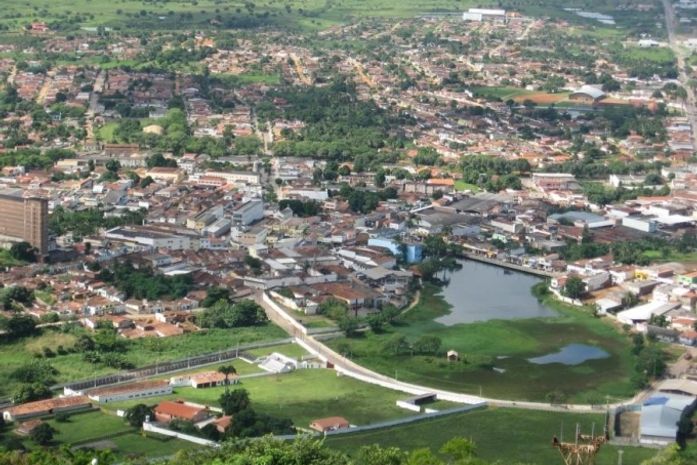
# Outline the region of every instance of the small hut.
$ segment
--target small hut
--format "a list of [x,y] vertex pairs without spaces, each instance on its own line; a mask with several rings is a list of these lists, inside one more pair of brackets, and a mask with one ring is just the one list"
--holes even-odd
[[446,358],[447,356],[448,361],[454,362],[455,361],[459,361],[460,359],[459,354],[457,351],[453,350],[449,350],[447,353]]

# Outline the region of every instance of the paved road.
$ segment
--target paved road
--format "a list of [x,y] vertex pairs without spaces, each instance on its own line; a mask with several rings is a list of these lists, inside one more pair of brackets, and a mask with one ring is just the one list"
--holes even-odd
[[688,117],[692,128],[693,144],[697,147],[697,108],[695,94],[694,90],[688,85],[689,77],[685,70],[685,51],[679,45],[675,31],[677,23],[674,8],[670,0],[662,0],[664,10],[666,26],[669,44],[676,55],[679,73],[679,79],[682,85],[687,91],[687,99],[685,103],[686,116]]

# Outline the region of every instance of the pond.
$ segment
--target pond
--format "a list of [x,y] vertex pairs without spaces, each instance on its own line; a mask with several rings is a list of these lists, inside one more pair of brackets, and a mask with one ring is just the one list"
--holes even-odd
[[443,298],[453,307],[450,313],[436,319],[439,323],[449,326],[457,324],[498,319],[515,319],[549,317],[556,316],[554,311],[539,303],[531,293],[531,287],[540,281],[539,278],[519,272],[511,271],[492,265],[469,260],[459,260],[462,268],[448,274],[449,283],[443,288]]
[[542,356],[526,359],[531,363],[539,365],[558,363],[569,366],[578,365],[589,360],[603,359],[610,357],[610,354],[604,350],[597,347],[584,344],[573,343],[566,346],[557,352],[548,354]]

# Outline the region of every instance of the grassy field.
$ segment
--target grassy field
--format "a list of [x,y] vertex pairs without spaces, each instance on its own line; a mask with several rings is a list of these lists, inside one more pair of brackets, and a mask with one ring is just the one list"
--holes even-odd
[[[449,312],[450,308],[440,295],[438,288],[428,284],[423,290],[421,301],[383,334],[368,333],[355,339],[340,338],[331,341],[332,346],[348,353],[352,359],[379,372],[399,379],[450,390],[483,395],[487,397],[544,401],[551,391],[561,391],[568,402],[595,403],[604,402],[606,395],[613,399],[630,397],[634,392],[629,380],[633,365],[628,338],[609,324],[586,313],[554,302],[550,302],[559,313],[559,317],[542,319],[498,320],[448,326],[437,323],[433,319]],[[453,349],[460,353],[460,362],[447,362],[444,357],[401,355],[389,355],[384,348],[385,344],[395,334],[404,335],[411,343],[425,334],[438,336],[442,341],[441,351]],[[555,352],[570,343],[582,343],[600,347],[609,353],[609,358],[588,361],[576,366],[556,364],[538,365],[527,362],[528,358]]]
[[[138,457],[156,458],[171,455],[181,450],[199,447],[188,442],[149,433],[145,436],[137,429],[130,426],[121,418],[98,411],[91,411],[71,415],[66,422],[59,422],[53,419],[47,421],[56,431],[52,444],[58,446],[90,447],[96,443],[108,443],[116,455],[123,458]],[[23,443],[26,448],[33,449],[41,447],[28,439],[24,439]]]
[[[354,424],[361,425],[398,417],[408,416],[413,413],[396,407],[395,401],[409,396],[348,378],[338,376],[333,370],[321,369],[305,369],[286,374],[244,379],[239,386],[249,391],[253,406],[256,410],[273,415],[292,419],[297,426],[306,428],[313,419],[336,415],[343,416]],[[165,398],[185,400],[216,406],[224,388],[206,389],[180,388],[171,396],[147,399],[148,404],[155,404]],[[110,409],[128,407],[143,400],[138,401],[109,404]]]
[[[137,367],[235,347],[236,345],[266,340],[275,340],[285,338],[286,334],[279,328],[270,324],[264,327],[244,328],[227,330],[217,329],[167,338],[147,338],[131,341],[125,357]],[[60,345],[67,349],[74,345],[78,335],[85,331],[79,328],[68,334],[46,328],[41,335],[8,343],[0,344],[0,357],[3,361],[0,371],[0,396],[12,394],[18,383],[10,376],[15,369],[33,360],[46,346],[55,350]],[[59,382],[83,379],[116,371],[118,370],[96,365],[83,361],[81,353],[69,353],[51,358],[50,363],[60,372],[56,378]]]
[[0,249],[0,269],[11,267],[24,265],[25,263],[12,257],[9,252],[9,250],[4,249]]
[[[270,26],[307,30],[317,30],[364,17],[405,18],[431,13],[457,15],[469,7],[501,5],[493,0],[463,0],[456,2],[449,0],[402,0],[398,2],[387,0],[344,0],[340,2],[328,2],[324,0],[289,0],[282,2],[269,2],[234,0],[223,2],[216,0],[200,0],[196,2],[178,2],[154,3],[137,0],[122,0],[118,2],[103,0],[62,0],[51,2],[44,0],[4,0],[0,22],[13,30],[19,30],[32,21],[41,20],[65,29],[103,26],[119,29],[164,30],[176,30],[184,28],[209,28],[213,25],[244,28]],[[532,16],[560,18],[570,22],[580,24],[592,30],[609,30],[613,29],[563,10],[565,6],[579,6],[572,0],[526,0],[515,5],[514,9]],[[621,28],[629,30],[648,27],[656,22],[654,12],[619,11],[603,0],[592,0],[584,2],[584,8],[613,14]]]
[[470,190],[476,193],[481,191],[481,187],[480,189],[479,186],[472,184],[466,183],[466,182],[462,180],[458,180],[456,181],[455,182],[454,187],[456,191],[461,191]]
[[[41,20],[49,23],[62,21],[65,28],[68,17],[77,26],[88,27],[105,26],[115,28],[132,28],[170,30],[188,27],[211,27],[211,20],[227,25],[242,27],[274,25],[314,30],[324,28],[358,17],[409,17],[432,12],[445,12],[458,13],[467,7],[482,3],[468,0],[457,3],[447,0],[430,0],[426,2],[415,0],[404,0],[397,2],[386,0],[351,0],[329,3],[324,0],[292,0],[276,3],[236,0],[224,3],[214,0],[200,0],[196,2],[169,2],[160,5],[134,0],[123,0],[117,3],[104,0],[63,0],[52,2],[41,0],[6,0],[3,4],[5,14],[0,15],[0,22],[13,29],[20,29],[30,21]],[[86,12],[75,21],[75,12]],[[248,9],[244,3],[248,3],[254,7]]]
[[[562,462],[558,451],[551,447],[552,436],[559,435],[562,424],[564,425],[564,439],[572,438],[577,422],[581,425],[583,433],[589,433],[594,422],[597,431],[602,428],[603,415],[589,415],[489,408],[468,413],[449,416],[385,430],[330,437],[325,440],[327,445],[353,455],[361,446],[376,443],[384,447],[395,446],[408,450],[419,448],[429,448],[436,452],[448,440],[453,437],[469,437],[476,443],[478,455],[485,460],[503,463],[523,463],[533,465],[556,465]],[[624,447],[623,463],[637,465],[643,460],[653,456],[656,451],[651,449]],[[607,445],[602,448],[596,465],[612,465],[617,463],[617,447]]]
[[533,93],[533,92],[517,87],[511,87],[502,86],[498,87],[472,87],[471,90],[475,95],[487,98],[495,99],[497,98],[505,101],[509,99],[520,98]]
[[280,353],[287,356],[295,358],[299,358],[305,355],[308,355],[307,351],[297,344],[290,343],[288,344],[276,345],[274,346],[255,349],[247,351],[247,352],[259,357],[263,356],[268,355],[274,352]]

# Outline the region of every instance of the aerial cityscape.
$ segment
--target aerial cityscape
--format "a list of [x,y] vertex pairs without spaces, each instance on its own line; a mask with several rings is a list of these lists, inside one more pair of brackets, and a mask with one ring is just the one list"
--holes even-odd
[[697,453],[697,0],[0,0],[0,465],[696,465]]

